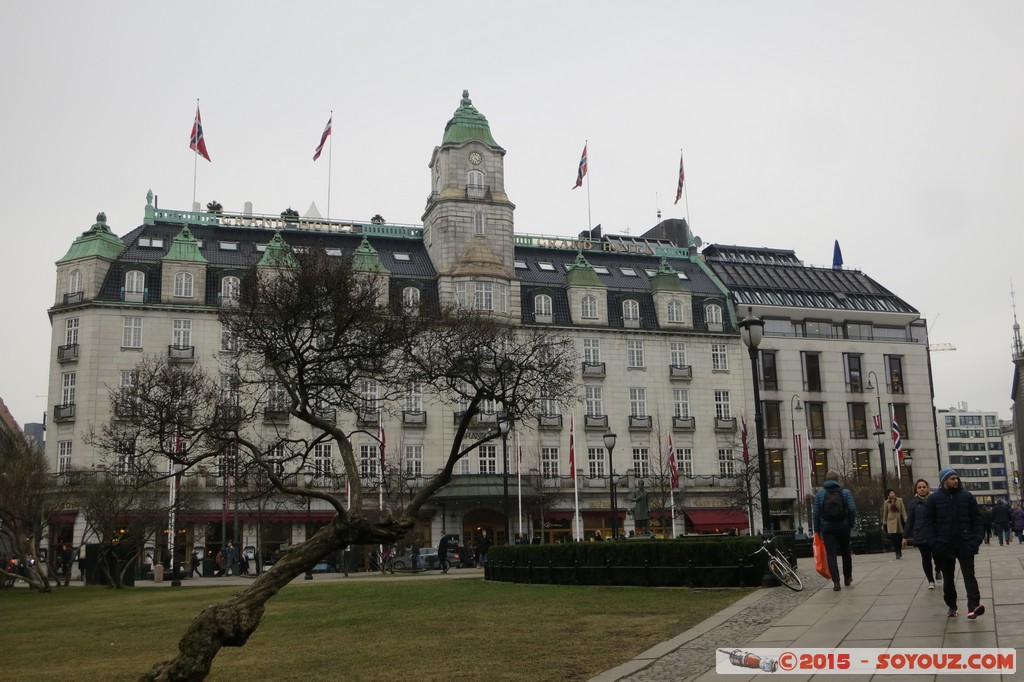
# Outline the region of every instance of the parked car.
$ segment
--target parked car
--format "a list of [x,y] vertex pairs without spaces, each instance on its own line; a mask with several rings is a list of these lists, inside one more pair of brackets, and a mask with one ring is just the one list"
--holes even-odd
[[447,553],[447,558],[453,568],[473,567],[475,565],[473,548],[461,546],[457,535],[450,535],[445,536],[453,540],[448,547],[455,546],[455,549],[449,549]]
[[418,562],[414,563],[412,553],[404,554],[395,558],[393,563],[395,571],[403,571],[414,570],[414,566],[418,566],[418,570],[436,570],[440,568],[436,547],[424,547],[419,550]]

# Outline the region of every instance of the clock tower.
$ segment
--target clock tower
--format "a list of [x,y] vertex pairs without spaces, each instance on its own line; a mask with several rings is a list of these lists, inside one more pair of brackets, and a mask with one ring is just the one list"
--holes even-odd
[[441,145],[434,149],[429,166],[432,185],[423,219],[425,245],[439,276],[439,291],[442,304],[456,304],[515,317],[519,316],[518,285],[515,280],[513,212],[515,207],[505,193],[503,161],[505,152],[492,137],[487,120],[472,104],[468,91],[464,91],[459,107],[446,126]]

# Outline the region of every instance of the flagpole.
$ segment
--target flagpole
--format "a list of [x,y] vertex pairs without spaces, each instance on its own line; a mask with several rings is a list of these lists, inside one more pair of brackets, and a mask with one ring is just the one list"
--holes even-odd
[[[333,149],[333,130],[330,137],[332,138],[329,142],[328,179],[327,206],[327,220],[330,221],[331,189],[332,157]],[[333,129],[333,110],[331,110],[329,120]]]
[[581,541],[582,535],[580,525],[581,520],[580,515],[579,500],[578,477],[576,472],[575,453],[575,434],[574,411],[571,417],[571,426],[570,435],[571,443],[570,447],[571,457],[571,475],[573,480],[574,490],[574,540]]
[[[591,201],[589,175],[589,158],[587,160],[587,176],[586,181],[588,200],[588,231],[593,229],[593,225],[591,213]],[[589,157],[588,140],[585,140],[585,148],[587,151]]]
[[[690,217],[688,203],[688,196],[687,185],[685,180],[683,184],[684,199],[684,203],[686,214],[686,220],[688,225],[692,227],[692,223]],[[682,169],[684,166],[684,161],[683,152],[680,148],[680,164]]]
[[518,429],[515,436],[517,464],[517,487],[518,509],[518,529],[521,534],[523,533],[523,518],[522,495],[522,482],[521,459],[521,447]]

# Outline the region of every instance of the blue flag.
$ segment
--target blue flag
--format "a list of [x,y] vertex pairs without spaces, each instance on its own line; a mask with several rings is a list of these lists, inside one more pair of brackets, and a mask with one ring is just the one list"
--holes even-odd
[[833,261],[832,265],[833,269],[841,269],[843,265],[843,261],[842,254],[838,240],[835,240],[834,248]]

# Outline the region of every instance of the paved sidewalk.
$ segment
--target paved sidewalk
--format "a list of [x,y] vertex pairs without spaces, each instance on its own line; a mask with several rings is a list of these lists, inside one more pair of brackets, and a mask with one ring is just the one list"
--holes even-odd
[[639,682],[674,682],[721,679],[733,682],[754,679],[754,675],[716,675],[715,648],[889,648],[1017,648],[1017,673],[1013,675],[813,675],[785,674],[781,679],[791,681],[830,679],[845,682],[892,680],[898,682],[937,680],[941,682],[1024,680],[1024,545],[1000,546],[993,541],[983,546],[975,562],[985,614],[973,621],[967,619],[966,599],[961,578],[957,577],[960,617],[948,619],[940,585],[928,591],[917,550],[909,547],[899,561],[892,554],[854,555],[854,585],[834,593],[831,582],[816,576],[811,559],[801,559],[799,572],[807,587],[800,593],[781,587],[759,590],[688,631],[645,652],[621,666],[597,676],[590,682],[614,682],[621,679]]

